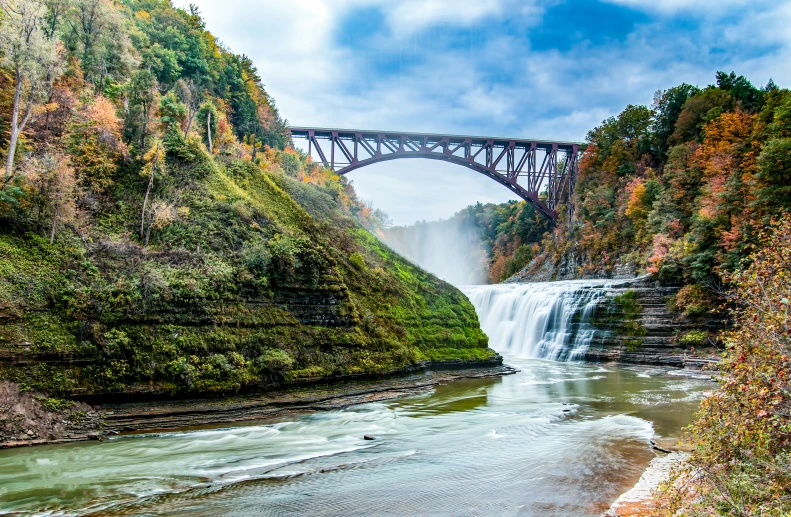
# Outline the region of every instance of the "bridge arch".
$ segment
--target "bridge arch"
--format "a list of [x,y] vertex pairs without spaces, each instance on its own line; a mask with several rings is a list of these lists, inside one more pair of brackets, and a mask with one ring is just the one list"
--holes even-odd
[[463,166],[485,175],[504,186],[529,203],[541,214],[554,222],[558,218],[557,207],[573,193],[579,158],[580,144],[574,143],[450,135],[291,127],[291,137],[307,139],[309,154],[342,175],[375,163],[407,158],[419,158],[443,161]]

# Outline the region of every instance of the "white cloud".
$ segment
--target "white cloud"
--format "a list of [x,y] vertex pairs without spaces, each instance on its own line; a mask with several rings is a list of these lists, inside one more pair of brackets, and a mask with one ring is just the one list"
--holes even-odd
[[387,2],[384,6],[388,24],[396,36],[408,35],[436,25],[443,24],[461,26],[467,26],[489,17],[502,16],[506,11],[506,6],[504,0],[403,0],[395,3]]

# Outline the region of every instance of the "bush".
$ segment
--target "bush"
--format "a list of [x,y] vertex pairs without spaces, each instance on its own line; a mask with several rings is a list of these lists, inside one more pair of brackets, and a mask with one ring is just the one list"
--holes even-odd
[[66,399],[54,398],[43,398],[39,400],[42,406],[47,410],[53,412],[59,412],[64,411],[70,408],[74,405],[74,401]]
[[676,307],[686,315],[691,316],[695,316],[703,314],[709,311],[714,305],[712,298],[711,292],[707,289],[700,285],[695,284],[685,286],[676,294],[675,303]]
[[297,268],[301,265],[298,256],[298,244],[297,240],[288,236],[278,235],[269,243],[274,271],[280,276],[285,277],[289,277],[294,274]]
[[261,243],[244,246],[241,255],[241,262],[252,272],[262,275],[266,275],[272,262],[272,255],[266,244]]
[[691,330],[678,338],[678,343],[686,348],[699,346],[705,345],[708,339],[708,334],[706,331],[698,330]]
[[294,360],[286,351],[279,349],[270,349],[265,351],[262,355],[255,359],[254,364],[255,369],[260,373],[273,374],[278,374],[293,368]]
[[363,257],[360,253],[357,252],[350,254],[349,259],[353,266],[359,270],[365,269],[365,262]]

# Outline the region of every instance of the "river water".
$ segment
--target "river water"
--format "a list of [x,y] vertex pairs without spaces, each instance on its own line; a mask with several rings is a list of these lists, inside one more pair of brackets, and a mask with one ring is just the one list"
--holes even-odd
[[[559,357],[572,357],[566,350],[582,346],[577,331],[558,337],[563,320],[541,303],[533,309],[547,312],[547,325],[542,336],[514,338],[520,311],[502,309],[498,322],[491,321],[492,311],[479,304],[483,326],[508,343],[492,342],[520,372],[506,377],[455,381],[426,394],[321,413],[293,415],[278,421],[186,432],[115,437],[101,443],[91,442],[0,451],[0,512],[21,515],[233,515],[524,515],[597,516],[621,493],[634,484],[653,455],[648,442],[652,435],[671,437],[689,423],[698,401],[713,385],[653,369],[614,367],[534,358],[557,348],[540,343],[561,343]],[[475,302],[475,291],[484,288],[465,288]],[[364,434],[375,435],[376,441],[364,441]],[[494,297],[515,295],[508,289]],[[502,307],[496,299],[488,308]]]

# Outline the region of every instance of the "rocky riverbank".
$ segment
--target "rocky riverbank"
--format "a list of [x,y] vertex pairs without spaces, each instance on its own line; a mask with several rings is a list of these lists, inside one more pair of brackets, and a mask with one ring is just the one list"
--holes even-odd
[[498,364],[464,364],[460,362],[441,362],[416,365],[408,371],[394,372],[389,379],[345,380],[335,384],[306,386],[299,388],[218,398],[172,399],[117,403],[102,402],[91,405],[84,402],[52,399],[38,392],[21,390],[18,384],[0,380],[0,448],[59,443],[97,439],[113,434],[176,429],[278,417],[296,412],[336,410],[352,405],[385,400],[426,391],[456,379],[493,377],[513,374],[517,370],[501,364],[501,357]]
[[647,517],[654,514],[657,504],[654,492],[660,484],[667,480],[673,467],[686,458],[686,454],[682,452],[672,452],[668,454],[662,454],[651,461],[640,479],[634,487],[619,497],[602,517]]

